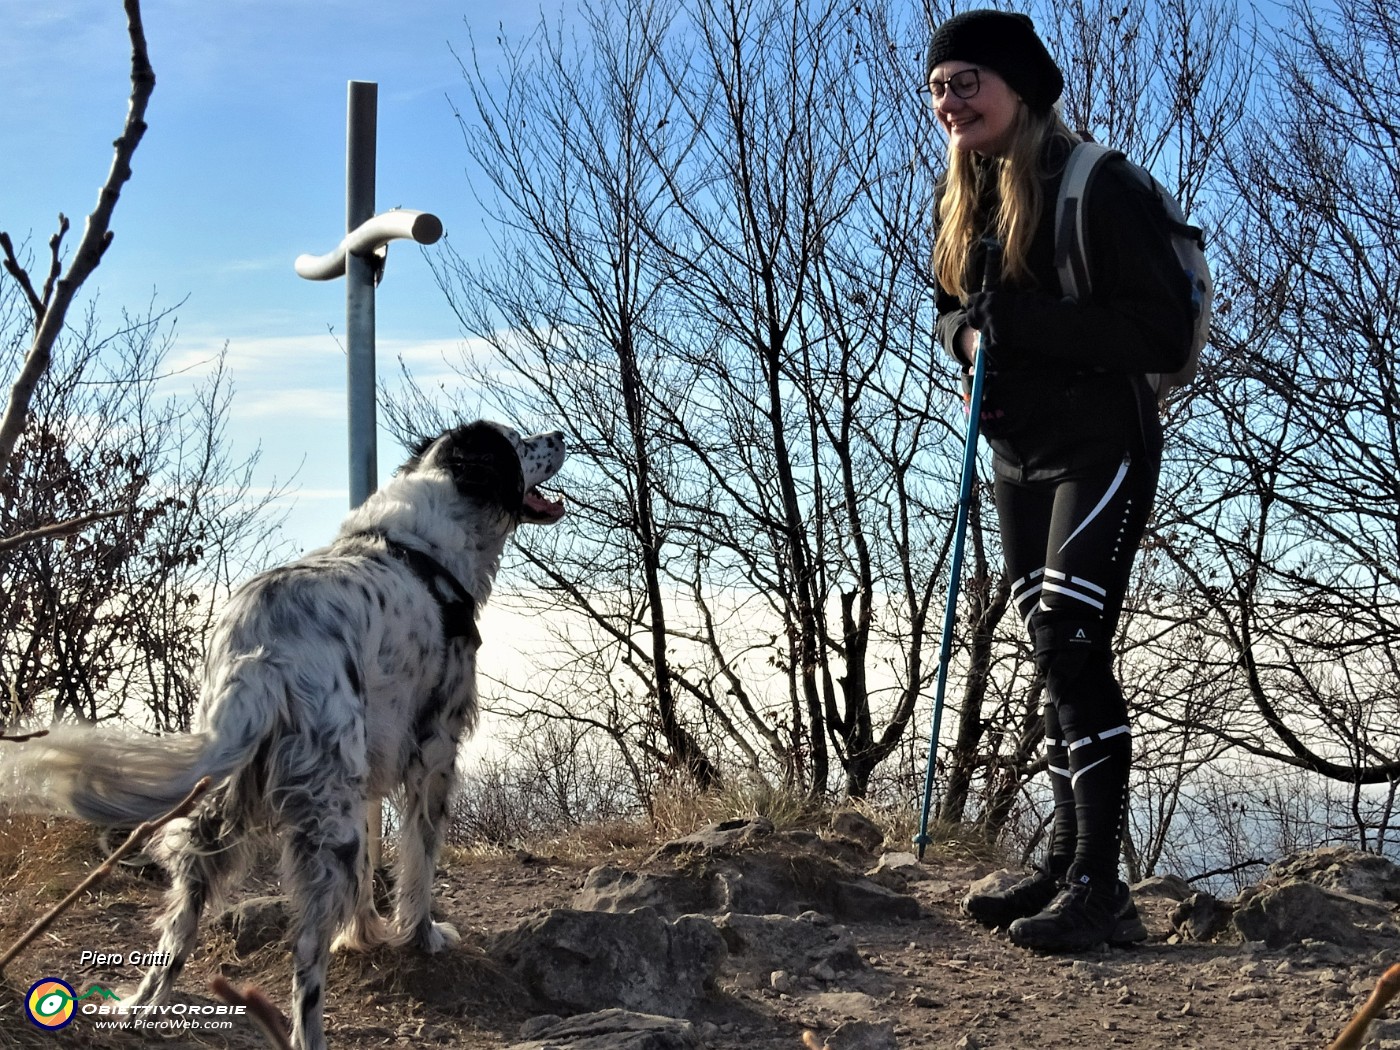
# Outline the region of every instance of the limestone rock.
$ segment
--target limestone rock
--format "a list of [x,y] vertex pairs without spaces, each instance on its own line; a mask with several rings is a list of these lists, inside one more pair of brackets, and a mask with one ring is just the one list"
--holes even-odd
[[772,821],[762,817],[729,820],[717,823],[687,836],[665,843],[655,851],[652,859],[688,854],[705,856],[728,854],[759,843],[773,835],[775,830]]
[[880,849],[884,841],[884,833],[875,823],[854,809],[837,810],[831,818],[830,827],[833,834],[856,843],[868,852],[873,854]]
[[1391,911],[1379,902],[1329,890],[1308,882],[1293,882],[1277,886],[1263,886],[1235,910],[1233,921],[1236,929],[1246,941],[1262,941],[1272,950],[1309,938],[1347,946],[1364,947],[1367,941],[1366,927],[1375,927],[1391,919]]
[[829,973],[840,974],[866,969],[866,965],[849,931],[841,926],[822,922],[819,916],[811,915],[795,918],[778,915],[758,916],[733,913],[717,917],[714,921],[728,951],[729,968],[742,972],[770,974],[778,970],[801,976],[811,975],[823,968]]
[[1400,902],[1400,866],[1382,855],[1366,853],[1343,847],[1327,847],[1307,853],[1296,854],[1274,863],[1263,881],[1265,885],[1299,881],[1309,882],[1330,890],[1377,901]]
[[1194,893],[1176,904],[1170,912],[1171,926],[1183,941],[1207,942],[1228,925],[1233,909],[1225,905],[1209,893]]
[[615,1009],[579,1015],[563,1020],[556,1017],[537,1018],[521,1031],[527,1041],[510,1045],[509,1050],[636,1050],[701,1050],[703,1045],[694,1026],[688,1021]]
[[709,920],[688,915],[669,923],[650,908],[621,914],[557,909],[528,920],[496,942],[491,952],[541,1003],[576,1011],[593,1011],[616,1008],[671,1017],[683,1017],[708,992],[726,955],[724,940]]

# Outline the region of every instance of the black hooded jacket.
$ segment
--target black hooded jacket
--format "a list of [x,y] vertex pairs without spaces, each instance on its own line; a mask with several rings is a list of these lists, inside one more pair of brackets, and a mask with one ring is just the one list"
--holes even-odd
[[[980,429],[993,449],[995,470],[1016,481],[1049,480],[1068,472],[1121,461],[1125,454],[1159,457],[1162,438],[1154,394],[1144,374],[1174,372],[1184,365],[1192,331],[1189,281],[1175,260],[1155,199],[1116,161],[1102,166],[1086,194],[1087,255],[1093,291],[1090,303],[1075,303],[1063,297],[1054,262],[1054,206],[1070,144],[1057,137],[1047,146],[1043,180],[1044,208],[1028,253],[1029,281],[1004,280],[996,320],[996,341],[989,350]],[[964,304],[941,287],[936,288],[937,333],[944,350],[967,366],[955,350],[957,333],[966,323]],[[981,261],[975,258],[972,273],[980,273]]]

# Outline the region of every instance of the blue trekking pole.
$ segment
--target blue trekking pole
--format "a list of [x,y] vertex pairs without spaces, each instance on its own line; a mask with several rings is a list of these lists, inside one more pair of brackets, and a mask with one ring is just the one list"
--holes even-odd
[[[930,737],[919,832],[914,840],[920,861],[930,840],[927,832],[934,783],[936,754],[956,617],[956,602],[959,593],[964,542],[976,472],[980,409],[985,376],[986,360],[983,333],[978,331],[971,388],[967,401],[966,437],[961,472],[959,495],[950,564],[950,573],[942,629],[932,726]],[[983,290],[993,290],[999,285],[1003,247],[995,238],[987,237],[982,240],[984,251]]]

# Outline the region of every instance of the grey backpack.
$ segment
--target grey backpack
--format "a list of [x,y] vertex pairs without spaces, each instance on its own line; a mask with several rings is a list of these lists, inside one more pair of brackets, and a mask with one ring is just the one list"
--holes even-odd
[[1186,363],[1178,372],[1147,375],[1160,400],[1166,400],[1173,391],[1190,383],[1197,373],[1200,351],[1208,340],[1214,286],[1204,252],[1205,238],[1202,229],[1189,223],[1178,202],[1147,170],[1125,159],[1123,154],[1093,141],[1079,142],[1070,153],[1056,203],[1055,259],[1063,294],[1076,301],[1086,300],[1091,293],[1085,230],[1088,189],[1101,164],[1120,157],[1129,173],[1156,196],[1177,260],[1190,281],[1193,318],[1192,338]]

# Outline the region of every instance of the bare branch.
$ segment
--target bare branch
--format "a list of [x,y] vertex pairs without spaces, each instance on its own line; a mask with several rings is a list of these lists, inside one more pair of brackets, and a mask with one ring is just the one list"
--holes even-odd
[[[84,233],[66,275],[57,278],[59,246],[67,221],[62,219],[60,232],[50,242],[54,259],[36,319],[34,340],[13,386],[0,427],[0,470],[8,463],[28,415],[28,408],[37,384],[49,366],[54,345],[62,331],[69,308],[79,288],[98,265],[112,238],[110,223],[122,186],[131,176],[131,159],[146,129],[145,112],[156,81],[149,58],[138,0],[124,0],[132,49],[130,103],[122,133],[114,143],[115,156],[107,178],[99,192],[98,203],[88,218]],[[36,297],[28,278],[21,281],[33,307]],[[11,269],[12,252],[7,250],[6,269]]]
[[34,289],[28,274],[17,258],[11,238],[7,233],[0,231],[0,247],[4,252],[4,267],[22,288],[34,314],[36,325],[44,312],[44,301]]
[[40,730],[35,732],[15,735],[6,735],[0,734],[0,741],[11,743],[19,743],[41,738],[49,734],[50,730]]
[[127,508],[89,514],[26,531],[13,536],[0,538],[0,553],[28,543],[50,538],[66,536],[76,533],[94,523],[120,517],[130,512]]
[[1334,1042],[1328,1046],[1328,1050],[1355,1050],[1361,1046],[1366,1032],[1371,1022],[1400,991],[1400,964],[1395,964],[1385,971],[1369,998]]

